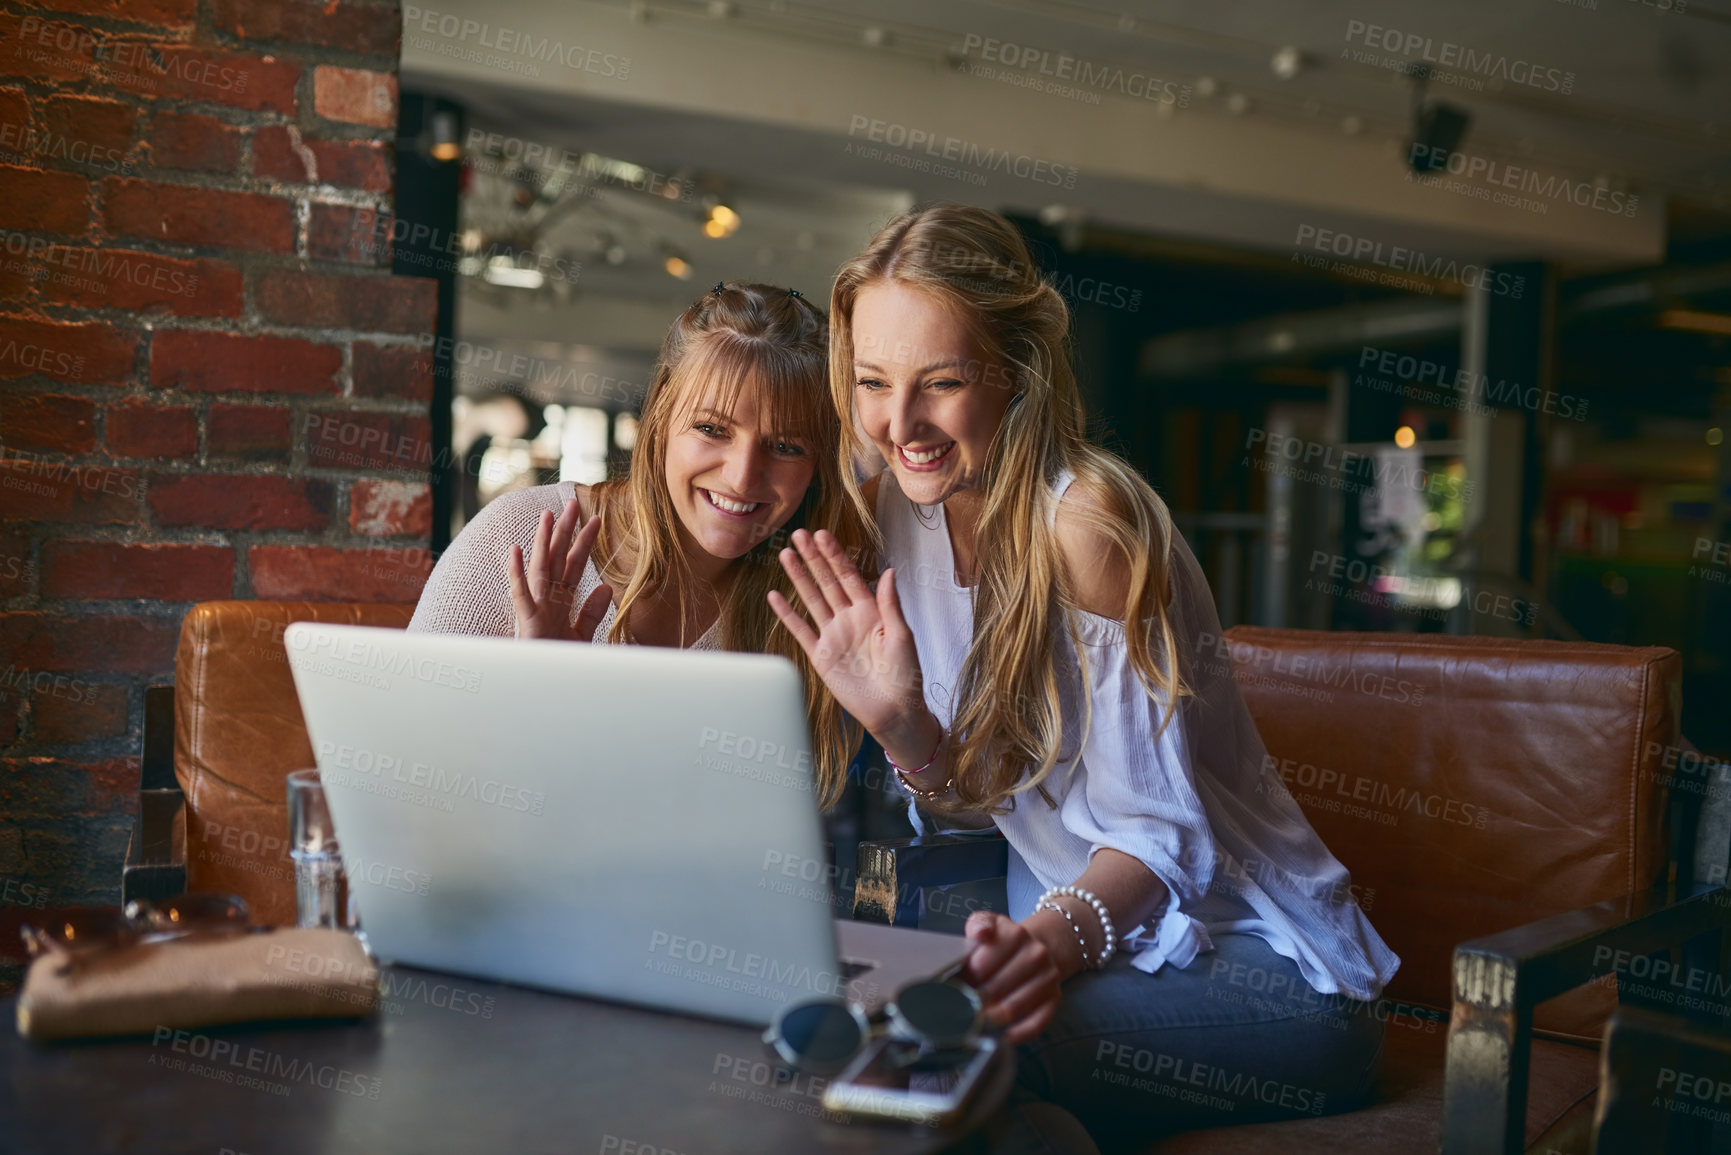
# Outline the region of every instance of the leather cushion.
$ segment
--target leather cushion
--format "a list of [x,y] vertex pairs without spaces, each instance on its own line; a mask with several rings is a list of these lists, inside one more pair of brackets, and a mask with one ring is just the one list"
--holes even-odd
[[[1445,1011],[1452,1006],[1451,963],[1455,944],[1651,886],[1665,871],[1668,848],[1662,748],[1677,744],[1681,661],[1673,649],[1482,637],[1331,632],[1238,627],[1225,635],[1236,676],[1276,769],[1330,850],[1348,867],[1374,927],[1403,962],[1387,995]],[[1535,1012],[1536,1027],[1596,1043],[1615,994],[1597,985],[1544,1004]]]
[[404,629],[413,615],[414,605],[228,601],[197,604],[183,620],[176,663],[175,772],[186,798],[187,889],[234,893],[248,901],[256,922],[292,926],[295,916],[292,862],[289,858],[285,776],[293,770],[314,767],[315,761],[286,658],[283,633],[289,623],[302,620]]

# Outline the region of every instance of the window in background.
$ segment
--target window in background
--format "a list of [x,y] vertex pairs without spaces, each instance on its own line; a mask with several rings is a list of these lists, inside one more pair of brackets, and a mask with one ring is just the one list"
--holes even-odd
[[533,485],[532,470],[531,443],[521,439],[490,443],[485,449],[480,459],[477,486],[481,505],[488,503],[504,492]]
[[570,405],[564,409],[560,445],[560,479],[581,484],[593,484],[606,480],[609,436],[609,417],[605,410]]
[[475,397],[459,396],[452,401],[453,434],[452,438],[453,470],[456,475],[456,501],[453,508],[453,535],[478,513],[480,508],[503,492],[545,483],[544,477],[556,463],[556,442],[548,449],[545,412],[535,401],[507,387],[496,387]]
[[486,446],[478,465],[478,494],[482,505],[505,492],[553,483],[559,480],[563,425],[569,419],[561,406],[549,405],[541,409],[541,422],[532,422],[533,436],[494,440]]

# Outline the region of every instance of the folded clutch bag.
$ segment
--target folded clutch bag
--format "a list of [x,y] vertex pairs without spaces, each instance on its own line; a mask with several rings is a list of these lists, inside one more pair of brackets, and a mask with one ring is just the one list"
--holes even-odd
[[288,929],[220,937],[189,937],[153,943],[135,943],[82,958],[63,974],[64,958],[50,953],[32,961],[16,1004],[17,1030],[32,1040],[147,1034],[162,1028],[187,1029],[262,1020],[310,1018],[365,1018],[376,1014],[379,999],[378,970],[353,934],[328,928]]

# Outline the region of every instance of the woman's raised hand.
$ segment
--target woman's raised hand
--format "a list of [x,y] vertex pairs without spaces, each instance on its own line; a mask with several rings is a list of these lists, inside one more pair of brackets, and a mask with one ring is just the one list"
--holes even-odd
[[516,637],[584,641],[590,640],[606,613],[613,591],[603,583],[589,595],[574,623],[570,611],[600,526],[600,517],[593,517],[579,529],[580,506],[573,498],[555,521],[552,511],[543,511],[534,540],[526,576],[521,546],[513,544],[506,566],[511,588]]
[[886,747],[898,736],[912,733],[927,714],[922,690],[923,682],[914,638],[900,611],[893,569],[884,571],[874,595],[834,536],[822,529],[814,535],[802,529],[793,533],[793,548],[783,549],[779,558],[812,619],[810,623],[776,590],[768,594],[771,607],[801,646],[841,706]]

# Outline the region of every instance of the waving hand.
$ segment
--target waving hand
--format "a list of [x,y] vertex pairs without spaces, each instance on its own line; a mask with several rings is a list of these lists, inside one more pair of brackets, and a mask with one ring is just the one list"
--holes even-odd
[[556,522],[552,513],[544,510],[533,543],[526,576],[521,545],[513,545],[506,565],[512,596],[516,637],[589,641],[606,613],[613,593],[604,583],[591,593],[573,622],[571,610],[579,584],[600,527],[600,517],[593,517],[580,529],[576,529],[580,516],[578,501],[569,500]]
[[894,570],[885,570],[874,595],[835,538],[824,529],[814,535],[800,529],[793,534],[793,548],[781,550],[780,559],[812,620],[800,613],[776,590],[769,593],[770,606],[796,639],[841,706],[879,740],[906,731],[927,713],[922,693],[923,683],[915,640],[900,611]]

